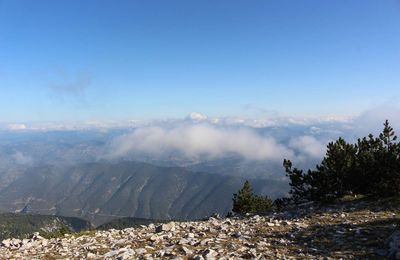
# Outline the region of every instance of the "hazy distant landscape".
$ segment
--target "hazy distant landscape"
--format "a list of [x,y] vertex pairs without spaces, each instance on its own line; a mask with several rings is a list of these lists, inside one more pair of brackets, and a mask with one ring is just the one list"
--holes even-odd
[[34,125],[26,126],[22,129],[13,129],[5,125],[0,133],[0,207],[1,211],[80,217],[99,225],[116,218],[129,217],[156,219],[199,219],[217,213],[224,215],[230,211],[232,194],[240,188],[245,179],[249,179],[253,183],[256,193],[275,198],[286,196],[289,188],[282,164],[284,158],[290,158],[303,168],[313,168],[321,159],[325,152],[325,145],[339,136],[350,139],[366,129],[360,129],[358,123],[363,118],[326,118],[297,121],[293,119],[278,119],[262,122],[250,120],[208,118],[198,113],[193,113],[184,119],[150,122],[129,127],[81,126],[78,130],[66,125],[61,129],[51,126],[40,128]]

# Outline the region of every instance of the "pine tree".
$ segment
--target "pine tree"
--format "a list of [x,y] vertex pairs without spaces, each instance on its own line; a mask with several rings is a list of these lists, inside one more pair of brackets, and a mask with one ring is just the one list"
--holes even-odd
[[388,120],[385,120],[383,132],[379,135],[379,140],[380,138],[383,142],[388,153],[393,145],[395,145],[394,141],[396,141],[397,137],[393,129],[389,124]]
[[248,213],[264,213],[271,209],[272,205],[272,200],[266,196],[264,197],[256,195],[253,192],[250,182],[246,180],[242,188],[238,192],[233,195],[233,207],[232,212],[243,214]]
[[376,168],[378,172],[374,174],[378,174],[378,180],[375,184],[375,188],[374,190],[375,194],[380,196],[384,195],[387,196],[398,195],[400,192],[400,168],[399,157],[400,153],[399,148],[399,144],[395,142],[397,138],[393,129],[389,124],[387,119],[384,124],[384,128],[382,132],[379,136],[379,140],[381,144],[377,153],[376,157],[378,157],[378,164]]
[[291,200],[296,204],[308,201],[311,199],[311,195],[310,174],[304,174],[302,170],[296,168],[292,168],[292,162],[289,160],[284,159],[283,165],[285,169],[286,173],[286,175],[289,179],[289,183],[291,188],[289,192],[291,196]]
[[313,199],[325,200],[327,201],[342,197],[342,196],[353,192],[351,185],[355,164],[356,166],[356,154],[357,148],[353,145],[346,142],[343,138],[340,138],[335,142],[328,143],[326,155],[323,159],[320,165],[317,165],[317,171],[314,172],[313,180],[311,184],[314,188]]
[[357,157],[356,166],[354,172],[354,178],[350,179],[350,184],[351,184],[355,193],[362,194],[369,194],[375,189],[373,187],[378,180],[378,175],[376,174],[379,170],[377,165],[378,165],[379,158],[376,157],[378,149],[379,151],[381,145],[380,141],[375,138],[371,134],[367,137],[363,137],[362,139],[358,139],[356,146],[357,150],[356,159]]
[[283,164],[290,181],[291,188],[290,193],[292,202],[296,203],[300,203],[304,201],[328,201],[336,199],[348,194],[361,194],[369,196],[383,197],[396,195],[400,194],[400,144],[396,142],[397,138],[393,129],[387,119],[384,124],[384,128],[379,137],[375,137],[371,134],[358,140],[357,144],[349,144],[342,138],[328,144],[326,154],[321,163],[316,166],[316,170],[310,170],[306,173],[299,169],[295,168],[292,169],[292,163],[285,159]]
[[330,201],[342,196],[347,193],[351,193],[351,189],[349,185],[349,181],[352,177],[352,173],[355,163],[355,156],[356,150],[355,146],[347,143],[343,138],[340,138],[335,142],[328,143],[326,155],[323,159],[320,165],[316,165],[316,170],[308,170],[306,174],[302,170],[295,168],[292,169],[292,165],[291,161],[285,159],[283,164],[290,181],[291,190],[289,192],[294,203],[298,204],[307,201]]
[[370,195],[378,197],[391,196],[400,193],[400,175],[399,144],[395,142],[397,138],[393,129],[389,124],[387,119],[384,124],[384,128],[377,138],[370,134],[367,138],[359,139],[357,145],[357,168],[355,170],[358,182],[354,182],[357,192],[361,194]]
[[253,193],[252,188],[250,182],[246,180],[241,190],[238,191],[238,193],[233,195],[233,207],[232,211],[236,213],[247,213],[252,212],[254,211],[253,198]]

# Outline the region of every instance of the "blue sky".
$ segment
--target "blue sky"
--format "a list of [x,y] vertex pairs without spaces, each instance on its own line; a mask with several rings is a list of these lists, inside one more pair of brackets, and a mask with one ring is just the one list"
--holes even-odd
[[0,121],[50,121],[146,119],[168,117],[182,117],[194,110],[213,116],[225,115],[268,116],[272,115],[295,116],[354,115],[375,106],[387,103],[400,104],[400,1],[393,0],[281,1],[135,1],[40,1],[0,0]]

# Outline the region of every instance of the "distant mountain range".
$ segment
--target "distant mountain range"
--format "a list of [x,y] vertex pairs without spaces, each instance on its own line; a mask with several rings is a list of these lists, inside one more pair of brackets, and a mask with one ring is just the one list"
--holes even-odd
[[[139,162],[121,162],[117,163],[103,162],[77,164],[73,166],[60,166],[46,165],[23,169],[17,169],[18,174],[13,174],[11,179],[4,176],[11,173],[5,172],[0,178],[4,180],[0,188],[0,210],[6,211],[78,217],[86,219],[97,225],[101,224],[116,218],[125,217],[130,217],[150,219],[199,219],[210,215],[214,213],[225,214],[230,211],[232,202],[232,195],[243,185],[244,179],[240,177],[197,172],[193,172],[181,167],[161,167]],[[288,188],[286,181],[259,179],[253,179],[253,185],[255,192],[275,197],[284,195]]]
[[[232,152],[215,157],[204,154],[194,156],[175,149],[165,149],[162,153],[152,152],[148,153],[134,149],[118,157],[106,156],[124,146],[125,142],[117,142],[117,147],[115,140],[130,141],[121,137],[130,135],[135,128],[103,129],[56,131],[0,131],[0,211],[77,217],[85,219],[99,225],[117,218],[134,218],[166,220],[171,219],[200,219],[215,213],[226,214],[232,207],[232,194],[238,191],[246,179],[251,179],[255,193],[267,195],[273,198],[285,195],[288,190],[288,186],[281,160],[253,160]],[[260,137],[273,136],[277,142],[289,147],[290,140],[286,137],[294,135],[300,136],[310,134],[310,127],[298,125],[289,127],[245,128]],[[313,158],[300,156],[302,159],[298,165],[303,168],[314,165]],[[176,128],[176,122],[165,122],[160,124],[167,133],[172,128]],[[187,121],[178,123],[184,126],[201,123]],[[228,126],[235,133],[242,127]],[[324,131],[319,137],[323,139],[328,138]]]

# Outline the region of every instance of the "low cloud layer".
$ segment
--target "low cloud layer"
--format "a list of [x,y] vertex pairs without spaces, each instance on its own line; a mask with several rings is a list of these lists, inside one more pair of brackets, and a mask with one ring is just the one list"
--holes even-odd
[[[199,113],[192,113],[184,119],[166,119],[157,121],[141,122],[115,122],[111,123],[89,122],[78,124],[33,124],[10,124],[0,125],[0,130],[26,132],[30,130],[45,131],[68,130],[78,131],[91,130],[96,131],[103,129],[105,133],[109,132],[105,146],[95,152],[94,157],[98,159],[127,159],[151,161],[172,161],[180,163],[194,163],[235,154],[249,160],[259,160],[281,164],[284,158],[288,158],[303,165],[312,167],[321,160],[325,153],[328,142],[335,140],[339,137],[343,137],[350,142],[355,142],[358,138],[372,133],[376,136],[382,129],[384,120],[389,119],[396,132],[400,130],[400,109],[396,106],[383,106],[363,112],[359,116],[349,117],[293,118],[268,118],[254,119],[234,117],[227,117],[211,118]],[[18,155],[14,158],[22,162],[22,156]]]
[[285,158],[289,158],[300,163],[318,162],[324,156],[328,142],[335,140],[339,137],[343,137],[350,142],[355,142],[356,138],[372,133],[376,135],[382,130],[382,123],[388,118],[395,130],[400,129],[400,111],[398,107],[386,105],[372,109],[353,117],[347,116],[312,118],[273,118],[262,120],[258,120],[235,118],[209,118],[199,113],[192,113],[185,120],[154,124],[149,126],[139,126],[130,133],[116,138],[112,143],[111,148],[112,153],[107,157],[118,158],[133,154],[145,153],[152,157],[164,157],[172,152],[177,152],[190,158],[198,156],[204,156],[208,158],[215,158],[222,157],[228,154],[236,154],[250,160],[264,160],[280,162]]
[[284,158],[293,158],[297,156],[298,151],[303,151],[305,157],[321,157],[325,151],[324,146],[313,137],[306,136],[302,136],[297,139],[293,138],[286,144],[280,143],[272,136],[268,135],[264,135],[250,128],[224,127],[204,123],[198,124],[187,124],[170,127],[153,126],[149,127],[141,127],[128,134],[116,138],[113,142],[110,150],[113,151],[111,157],[116,158],[124,156],[131,153],[144,153],[156,156],[162,156],[172,152],[178,152],[189,157],[204,156],[210,158],[217,158],[229,154],[236,154],[250,160],[265,160],[280,161]]

